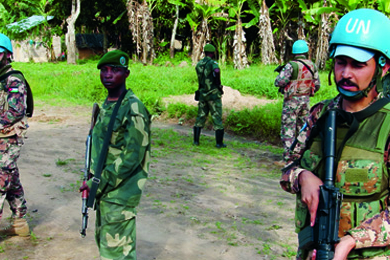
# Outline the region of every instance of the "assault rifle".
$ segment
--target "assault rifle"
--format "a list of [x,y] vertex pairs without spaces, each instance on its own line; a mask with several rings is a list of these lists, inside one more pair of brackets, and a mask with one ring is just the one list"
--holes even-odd
[[[87,137],[86,143],[85,162],[85,166],[83,170],[84,174],[83,180],[83,184],[86,184],[87,181],[90,177],[90,163],[91,159],[90,157],[91,153],[92,139],[92,132],[96,122],[97,117],[99,113],[99,107],[97,103],[94,103],[92,113],[91,124],[88,136]],[[80,233],[82,237],[86,237],[86,232],[88,221],[88,209],[87,205],[88,193],[87,189],[82,192],[82,225]]]
[[325,175],[322,186],[320,186],[320,195],[318,208],[314,227],[308,226],[298,233],[299,245],[300,248],[308,250],[317,249],[316,260],[324,260],[333,259],[334,255],[334,245],[340,241],[338,235],[340,216],[340,210],[342,195],[334,184],[334,174],[336,169],[335,165],[336,149],[336,118],[337,114],[336,110],[329,110],[325,123],[325,131],[323,131],[325,139],[323,151],[324,151],[325,163]]

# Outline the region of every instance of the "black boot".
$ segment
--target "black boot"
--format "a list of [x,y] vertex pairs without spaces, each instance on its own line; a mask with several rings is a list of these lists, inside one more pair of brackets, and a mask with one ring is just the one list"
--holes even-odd
[[193,129],[194,137],[194,142],[193,144],[198,146],[199,144],[199,140],[201,132],[201,127],[195,127],[194,125]]
[[225,148],[226,146],[223,142],[224,133],[224,129],[219,129],[221,130],[216,130],[215,134],[216,138],[216,147],[219,148]]

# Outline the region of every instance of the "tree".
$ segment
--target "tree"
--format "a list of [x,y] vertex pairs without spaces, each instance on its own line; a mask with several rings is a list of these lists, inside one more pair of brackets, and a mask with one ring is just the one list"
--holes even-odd
[[193,11],[187,15],[187,21],[189,22],[192,32],[192,64],[195,66],[200,59],[203,52],[203,48],[207,42],[210,42],[210,31],[209,23],[213,18],[216,20],[226,20],[224,17],[219,15],[221,12],[221,5],[222,7],[226,1],[213,0],[206,3],[200,4],[196,2],[194,4]]
[[129,0],[127,3],[127,12],[129,21],[130,29],[132,33],[134,42],[136,43],[136,52],[138,57],[142,56],[141,60],[144,64],[148,63],[152,64],[155,57],[154,46],[153,18],[151,14],[153,6],[153,0],[150,1],[149,3],[145,0],[141,3],[140,3],[135,0]]
[[261,54],[261,59],[262,63],[266,65],[271,64],[276,64],[278,61],[275,54],[275,47],[270,18],[269,13],[269,9],[265,0],[248,0],[249,7],[250,9],[249,13],[255,17],[248,23],[248,26],[257,24],[259,29],[259,36],[261,40],[261,46],[260,44]]
[[[46,2],[46,0],[3,0],[0,4],[0,32],[7,35],[13,39],[24,39],[30,35],[26,33],[20,33],[17,27],[13,27],[13,29],[10,29],[6,26],[12,23],[20,21],[33,15],[41,15],[45,16],[44,10]],[[35,31],[29,32],[32,34],[37,34],[37,30],[33,30]]]
[[269,15],[268,7],[266,4],[265,0],[263,0],[262,3],[260,13],[258,27],[259,25],[259,35],[261,39],[261,57],[262,63],[266,65],[270,64],[274,64],[277,63],[277,59],[275,55],[275,47],[270,18]]
[[67,63],[70,64],[76,64],[76,49],[75,28],[75,24],[78,17],[80,13],[80,0],[72,0],[72,2],[71,15],[66,19],[67,25],[68,23],[67,28],[68,30],[65,36],[65,42],[67,49]]
[[176,8],[176,15],[173,28],[172,31],[171,39],[170,44],[170,58],[172,59],[174,58],[175,50],[175,37],[177,29],[179,18],[179,5],[176,4],[175,6]]
[[233,26],[226,29],[233,29],[235,30],[233,46],[233,61],[235,69],[243,69],[249,67],[248,61],[246,53],[246,44],[245,33],[243,29],[243,24],[241,18],[243,15],[243,6],[246,0],[233,0],[229,8],[229,15],[231,18],[235,18],[236,24]]

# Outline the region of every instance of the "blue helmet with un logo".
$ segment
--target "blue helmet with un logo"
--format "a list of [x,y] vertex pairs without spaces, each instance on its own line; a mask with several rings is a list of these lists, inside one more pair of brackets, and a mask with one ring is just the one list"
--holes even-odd
[[390,59],[390,21],[388,17],[379,11],[372,9],[357,9],[346,14],[339,20],[332,34],[330,42],[330,57],[334,57],[334,53],[337,45],[344,45],[367,49],[381,53],[389,59]]

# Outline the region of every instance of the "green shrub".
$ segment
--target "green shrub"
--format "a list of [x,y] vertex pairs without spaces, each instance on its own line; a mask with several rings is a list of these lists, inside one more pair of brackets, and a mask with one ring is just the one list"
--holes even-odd
[[268,104],[261,107],[256,107],[251,110],[249,109],[245,109],[241,111],[236,111],[232,110],[229,114],[226,119],[225,128],[233,132],[238,135],[250,136],[263,141],[267,141],[273,143],[278,143],[280,140],[281,114],[282,110],[282,101],[277,102]]

